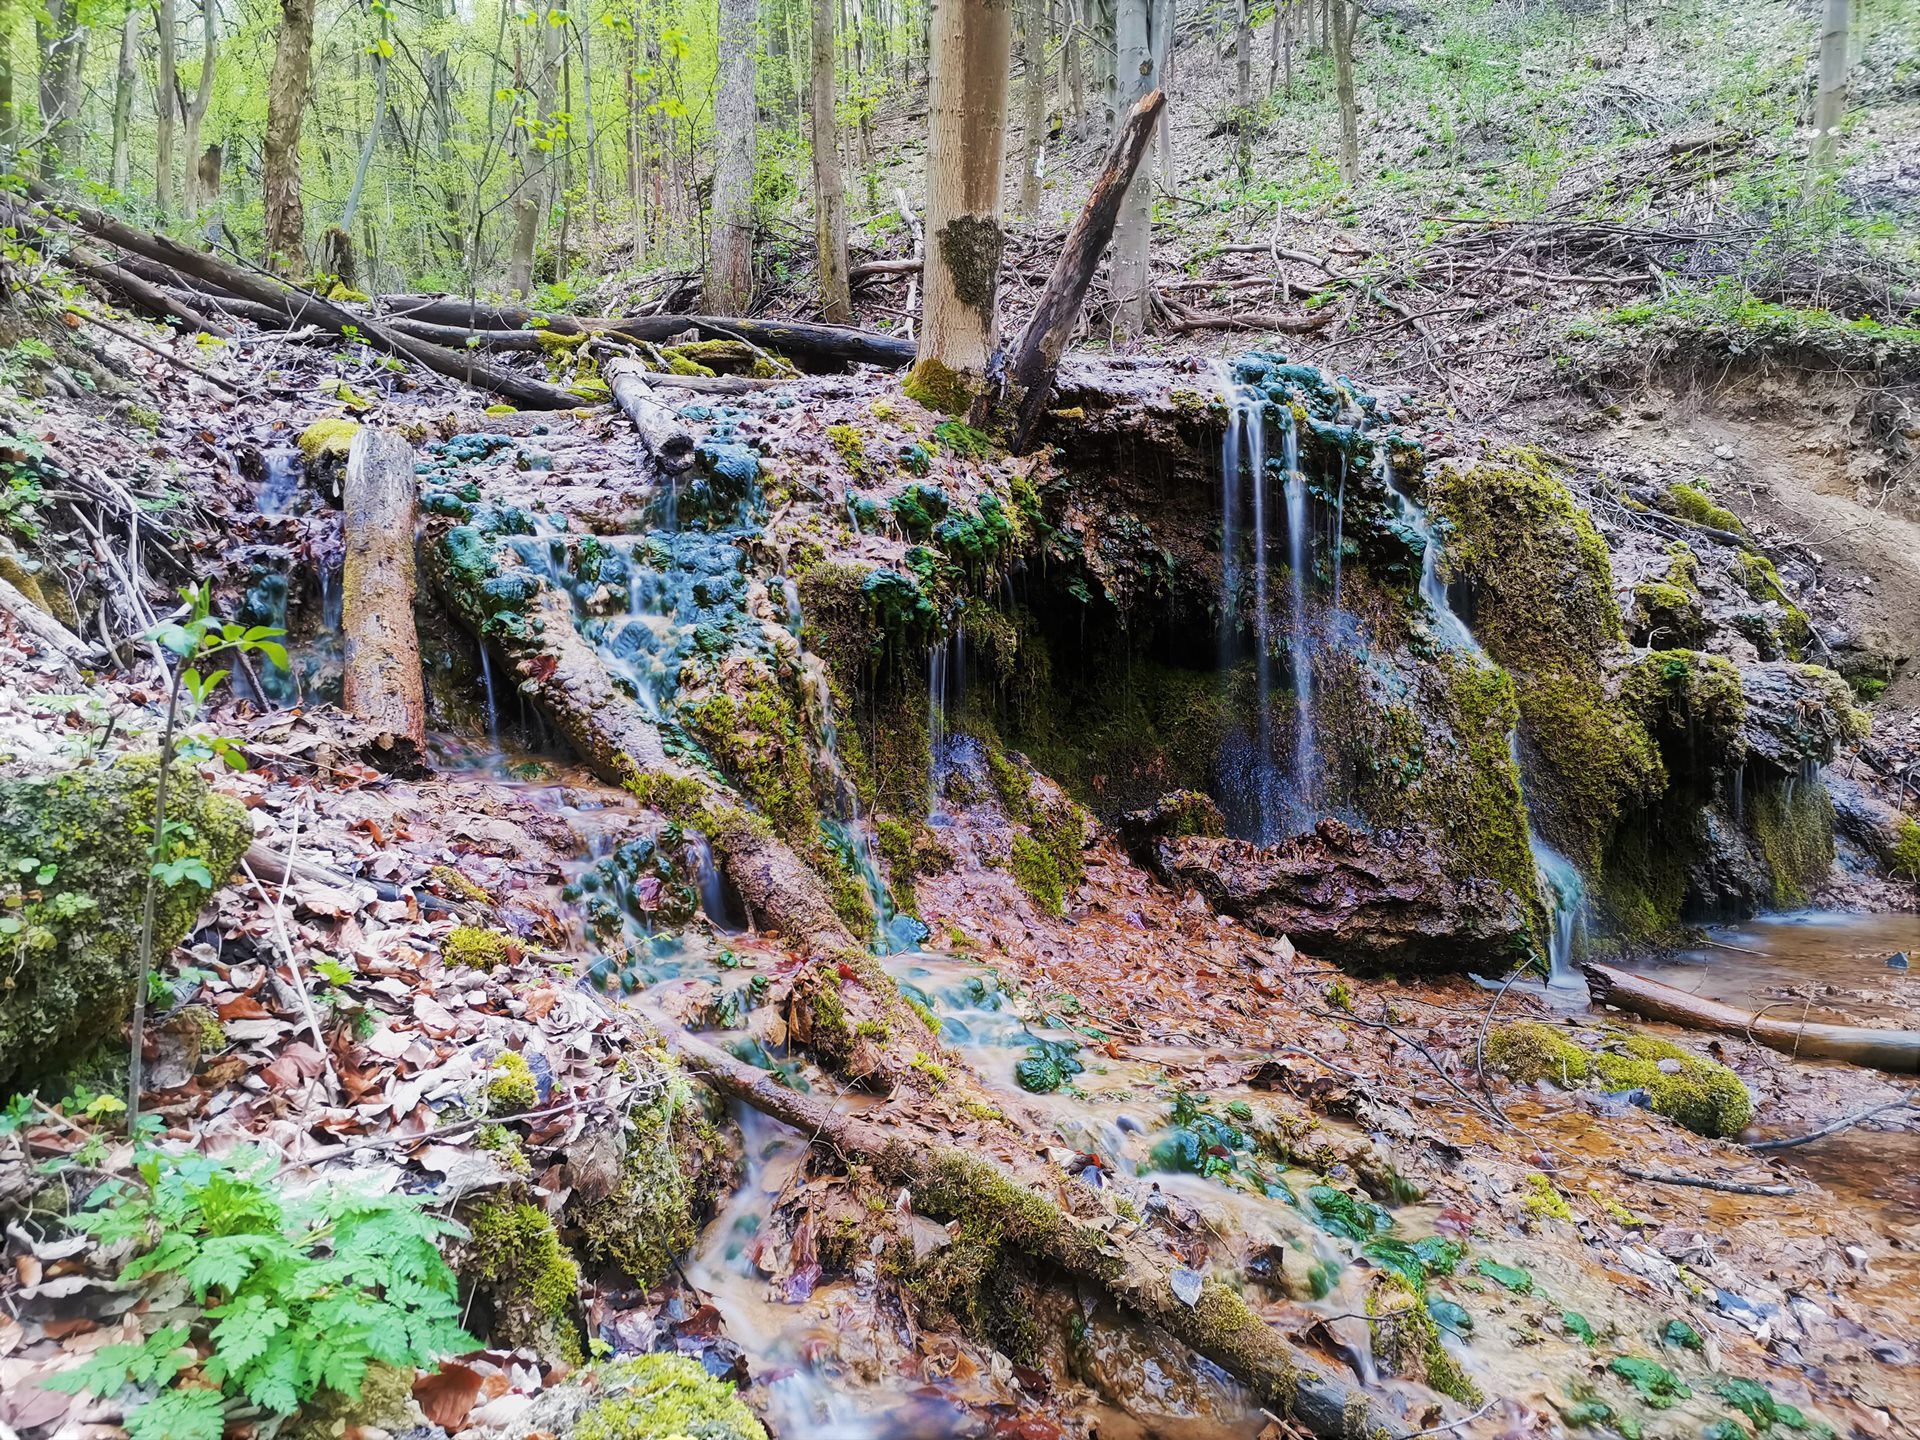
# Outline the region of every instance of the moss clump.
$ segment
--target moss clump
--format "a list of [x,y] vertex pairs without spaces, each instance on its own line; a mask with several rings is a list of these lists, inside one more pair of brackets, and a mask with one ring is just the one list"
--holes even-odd
[[833,447],[856,473],[862,472],[865,465],[865,442],[859,431],[853,425],[837,424],[826,427],[825,436]]
[[902,390],[906,397],[934,410],[951,415],[962,415],[970,409],[974,398],[973,388],[964,376],[930,356],[916,362],[903,382]]
[[1790,658],[1799,659],[1812,638],[1811,624],[1805,612],[1788,597],[1775,565],[1764,555],[1743,551],[1735,558],[1736,569],[1743,587],[1754,600],[1778,605],[1782,611],[1778,628],[1780,647]]
[[1668,487],[1665,499],[1668,513],[1693,524],[1742,536],[1746,534],[1745,527],[1735,514],[1719,504],[1699,485],[1677,482]]
[[1773,882],[1773,904],[1787,909],[1804,905],[1831,869],[1835,856],[1834,817],[1831,799],[1824,785],[1788,777],[1763,786],[1752,799],[1750,825]]
[[583,1357],[575,1314],[580,1281],[579,1268],[560,1241],[551,1218],[536,1205],[505,1199],[485,1201],[468,1220],[472,1239],[465,1272],[487,1287],[496,1312],[496,1338],[510,1345],[527,1345],[576,1365]]
[[1061,794],[1036,800],[1027,774],[995,745],[987,745],[988,767],[1009,818],[1026,826],[1027,833],[1014,836],[1009,865],[1017,884],[1045,913],[1064,915],[1066,896],[1079,886],[1085,874],[1086,817],[1078,805]]
[[1899,878],[1920,881],[1920,824],[1908,817],[1903,817],[1887,861],[1889,873]]
[[449,894],[476,904],[491,905],[492,897],[485,888],[463,875],[455,868],[445,865],[435,865],[429,871],[430,879]]
[[1526,1195],[1523,1207],[1529,1215],[1542,1218],[1572,1221],[1575,1215],[1565,1198],[1546,1175],[1536,1173],[1526,1176]]
[[[138,974],[139,941],[150,864],[159,757],[145,754],[47,776],[0,781],[0,953],[5,953],[5,990],[0,995],[0,1087],[17,1086],[54,1073],[116,1033],[132,1006]],[[185,937],[212,890],[223,884],[253,836],[249,818],[238,802],[212,793],[191,766],[175,764],[168,792],[169,839],[161,858],[172,867],[157,886],[153,933],[155,957],[164,957]]]
[[1366,1305],[1375,1358],[1384,1370],[1393,1375],[1424,1381],[1433,1390],[1470,1405],[1480,1404],[1482,1394],[1444,1345],[1421,1288],[1399,1271],[1383,1267],[1368,1294]]
[[497,1117],[517,1114],[535,1109],[539,1101],[538,1083],[527,1060],[519,1052],[505,1051],[494,1062],[492,1078],[485,1085],[484,1096],[488,1114]]
[[676,1258],[690,1249],[728,1174],[725,1145],[692,1086],[677,1069],[669,1068],[667,1085],[659,1098],[629,1116],[618,1183],[606,1196],[583,1205],[578,1218],[586,1253],[591,1260],[613,1266],[639,1287],[650,1289],[667,1276]]
[[1624,675],[1621,685],[1621,703],[1658,739],[1664,763],[1675,776],[1709,773],[1729,768],[1745,754],[1741,731],[1746,705],[1738,669],[1727,659],[1690,650],[1659,650],[1640,658]]
[[685,1356],[651,1353],[616,1362],[597,1371],[596,1381],[604,1397],[582,1413],[571,1430],[575,1440],[768,1440],[763,1426],[727,1383],[712,1378],[700,1362]]
[[442,940],[441,957],[447,966],[476,968],[490,971],[511,961],[513,953],[512,943],[508,937],[497,932],[474,926],[457,926]]
[[329,1440],[365,1429],[378,1429],[397,1434],[412,1428],[417,1412],[412,1402],[412,1388],[417,1375],[414,1369],[397,1367],[375,1360],[368,1365],[357,1394],[350,1396],[331,1389],[322,1389],[281,1432],[291,1440]]
[[354,439],[361,427],[358,422],[342,417],[330,417],[313,422],[299,436],[297,442],[298,449],[310,467],[326,461],[342,462],[348,457]]
[[1738,1076],[1718,1062],[1701,1060],[1677,1046],[1651,1037],[1614,1033],[1606,1050],[1590,1051],[1576,1044],[1554,1027],[1536,1022],[1516,1022],[1493,1028],[1485,1045],[1488,1062],[1522,1084],[1546,1080],[1568,1089],[1591,1080],[1611,1090],[1645,1088],[1651,1097],[1651,1109],[1702,1135],[1726,1137],[1738,1134],[1752,1118],[1752,1098]]

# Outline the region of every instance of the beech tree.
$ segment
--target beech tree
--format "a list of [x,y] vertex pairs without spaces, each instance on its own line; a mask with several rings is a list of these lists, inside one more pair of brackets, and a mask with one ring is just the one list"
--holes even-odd
[[1850,0],[1826,0],[1818,50],[1818,81],[1810,162],[1809,184],[1815,183],[1830,168],[1847,99],[1850,27]]
[[[163,223],[174,211],[175,101],[177,86],[177,0],[158,0],[156,11],[157,70],[153,98],[156,119],[155,142],[155,204]],[[268,125],[263,154],[263,196],[267,203],[268,256],[272,265],[274,224],[271,177],[274,173],[275,82],[281,78],[281,57],[291,41],[288,32],[297,23],[287,0],[282,0],[282,27],[269,88]],[[307,88],[315,0],[292,0],[304,7],[304,39],[300,43],[301,87],[289,118],[284,101],[278,113],[281,119],[292,119],[291,144],[280,153],[291,155],[294,168],[292,196],[296,211],[300,202],[298,176],[298,141]]]
[[523,297],[531,292],[536,248],[542,216],[547,212],[550,159],[556,137],[555,94],[564,43],[563,21],[551,5],[541,5],[531,21],[539,26],[535,53],[529,58],[525,44],[515,41],[515,89],[520,108],[514,120],[514,143],[519,175],[513,206],[513,238],[509,269],[509,289]]
[[185,217],[190,221],[197,218],[200,203],[205,197],[204,168],[200,142],[202,126],[212,99],[217,59],[216,17],[214,0],[201,0],[202,38],[201,67],[193,97],[185,106],[182,136],[188,165],[185,188]]
[[[1113,237],[1111,257],[1112,335],[1114,344],[1123,346],[1146,331],[1151,229],[1151,169],[1143,163],[1134,173],[1121,206]],[[1121,104],[1128,111],[1160,87],[1160,68],[1173,23],[1173,0],[1118,0],[1115,23],[1115,60]]]
[[1003,243],[1001,202],[1012,27],[1010,0],[933,0],[924,312],[908,393],[937,409],[956,414],[969,411],[983,389],[987,365],[997,339],[997,285]]
[[44,136],[40,143],[40,172],[50,177],[65,168],[78,112],[80,76],[84,65],[87,32],[79,22],[79,0],[44,0],[35,17],[40,53],[39,103]]
[[703,288],[704,307],[713,314],[743,314],[750,307],[753,289],[753,193],[756,111],[756,12],[754,0],[718,0],[719,79],[714,104],[714,171],[708,255]]
[[[311,54],[316,0],[280,0],[281,20],[270,79],[262,164],[266,262],[279,273],[291,273],[304,263],[304,207],[301,187],[300,136],[312,78]],[[164,214],[170,192],[170,136],[163,144],[160,190]],[[161,0],[163,13],[171,10],[171,0]]]
[[1020,30],[1023,70],[1022,95],[1022,139],[1017,210],[1023,217],[1032,219],[1038,211],[1046,136],[1046,32],[1044,0],[1020,0]]
[[810,119],[819,292],[823,318],[832,323],[848,323],[852,317],[848,270],[847,229],[843,180],[838,150],[835,79],[835,0],[811,0],[811,38]]
[[1352,59],[1352,44],[1361,12],[1350,0],[1329,0],[1328,30],[1335,63],[1336,85],[1340,124],[1340,168],[1343,182],[1350,187],[1357,183],[1359,171],[1359,151],[1357,129],[1357,110]]

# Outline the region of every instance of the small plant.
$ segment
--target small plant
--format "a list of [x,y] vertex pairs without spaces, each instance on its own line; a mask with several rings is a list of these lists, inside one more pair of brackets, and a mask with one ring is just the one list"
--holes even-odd
[[229,1401],[243,1401],[275,1415],[290,1415],[323,1390],[357,1398],[371,1363],[416,1368],[475,1344],[459,1327],[457,1280],[436,1246],[436,1236],[461,1233],[403,1194],[371,1195],[343,1186],[323,1187],[289,1204],[270,1180],[272,1161],[254,1151],[221,1160],[149,1152],[138,1167],[145,1188],[125,1187],[72,1222],[107,1245],[152,1242],[123,1272],[123,1280],[146,1279],[157,1291],[183,1285],[196,1308],[153,1331],[142,1343],[105,1346],[86,1364],[46,1382],[65,1392],[113,1395],[129,1384],[153,1393],[127,1412],[126,1427],[133,1440],[219,1440]]

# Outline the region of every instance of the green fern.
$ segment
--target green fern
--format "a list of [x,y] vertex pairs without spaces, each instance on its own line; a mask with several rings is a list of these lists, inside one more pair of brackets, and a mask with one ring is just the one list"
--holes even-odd
[[[292,1414],[322,1389],[357,1398],[370,1362],[419,1367],[476,1344],[458,1325],[457,1282],[435,1243],[460,1228],[428,1214],[412,1196],[367,1194],[344,1186],[324,1186],[288,1203],[271,1181],[272,1161],[252,1151],[219,1161],[196,1156],[151,1156],[139,1167],[147,1189],[92,1197],[108,1203],[73,1222],[108,1244],[133,1240],[150,1246],[125,1269],[122,1278],[186,1284],[202,1313],[191,1326],[172,1325],[156,1331],[142,1343],[104,1347],[85,1365],[49,1381],[64,1391],[110,1395],[131,1384],[152,1396],[127,1416],[131,1440],[219,1440],[227,1400],[241,1398],[273,1414]],[[214,1389],[176,1386],[177,1379],[195,1366]]]

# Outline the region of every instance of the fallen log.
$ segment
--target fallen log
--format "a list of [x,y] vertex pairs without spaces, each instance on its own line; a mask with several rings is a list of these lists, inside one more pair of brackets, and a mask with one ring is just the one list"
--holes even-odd
[[233,331],[202,314],[196,307],[125,268],[107,261],[84,247],[74,245],[62,259],[68,268],[96,282],[120,302],[165,323],[178,322],[183,329],[224,340],[233,338]]
[[1047,403],[1061,355],[1079,323],[1089,285],[1112,236],[1121,204],[1154,132],[1155,123],[1165,103],[1165,93],[1158,88],[1137,102],[1115,133],[1102,168],[1070,230],[1034,312],[1011,351],[1005,391],[997,406],[1010,420],[1011,449],[1023,453]]
[[640,440],[657,467],[671,478],[690,470],[696,457],[694,437],[674,411],[655,396],[650,385],[654,377],[636,359],[618,358],[608,361],[601,370],[617,405],[639,432]]
[[1105,1291],[1117,1304],[1163,1329],[1246,1385],[1255,1401],[1295,1420],[1322,1440],[1361,1436],[1398,1440],[1409,1433],[1397,1419],[1374,1405],[1362,1389],[1334,1375],[1249,1309],[1238,1293],[1219,1280],[1206,1281],[1190,1303],[1175,1288],[1170,1260],[1134,1235],[1124,1239],[1072,1216],[1050,1196],[1072,1182],[1052,1167],[1031,1177],[1017,1174],[987,1156],[863,1119],[828,1098],[802,1093],[673,1026],[662,1025],[687,1068],[729,1096],[803,1133],[847,1160],[869,1163],[881,1177],[910,1189],[915,1212],[937,1220],[964,1219],[988,1226],[1025,1254]]
[[440,324],[403,316],[387,318],[384,323],[393,331],[461,351],[477,347],[497,351],[536,352],[542,350],[541,331],[526,329],[475,329],[460,325]]
[[417,579],[415,545],[418,494],[413,447],[396,431],[364,427],[354,436],[347,464],[343,492],[342,622],[344,639],[343,704],[349,714],[373,727],[376,747],[390,759],[387,768],[406,775],[424,771],[426,751],[426,704],[418,638],[413,611]]
[[401,294],[378,296],[377,305],[387,315],[419,323],[466,330],[529,331],[540,328],[561,335],[578,335],[586,333],[586,322],[563,314],[550,314],[522,307],[490,305],[468,299]]
[[277,329],[286,328],[289,322],[283,309],[205,290],[180,289],[168,286],[161,288],[161,292],[171,304],[191,303],[260,325]]
[[34,639],[43,651],[57,658],[77,678],[82,667],[99,667],[103,658],[97,650],[83,641],[57,619],[5,578],[0,577],[0,610],[12,615],[16,623]]
[[50,217],[76,227],[104,241],[212,284],[216,289],[280,311],[284,324],[311,322],[338,335],[363,339],[397,356],[412,360],[435,372],[494,393],[526,409],[566,409],[582,404],[580,397],[507,368],[391,330],[368,316],[360,315],[266,275],[234,265],[161,235],[135,228],[89,207],[58,201],[38,182],[29,182],[28,192]]
[[1838,1060],[1898,1074],[1920,1073],[1920,1031],[1879,1029],[1822,1022],[1805,1022],[1751,1012],[1694,995],[1664,983],[1591,962],[1582,966],[1595,1002],[1612,1005],[1645,1018],[1742,1037],[1798,1057]]

